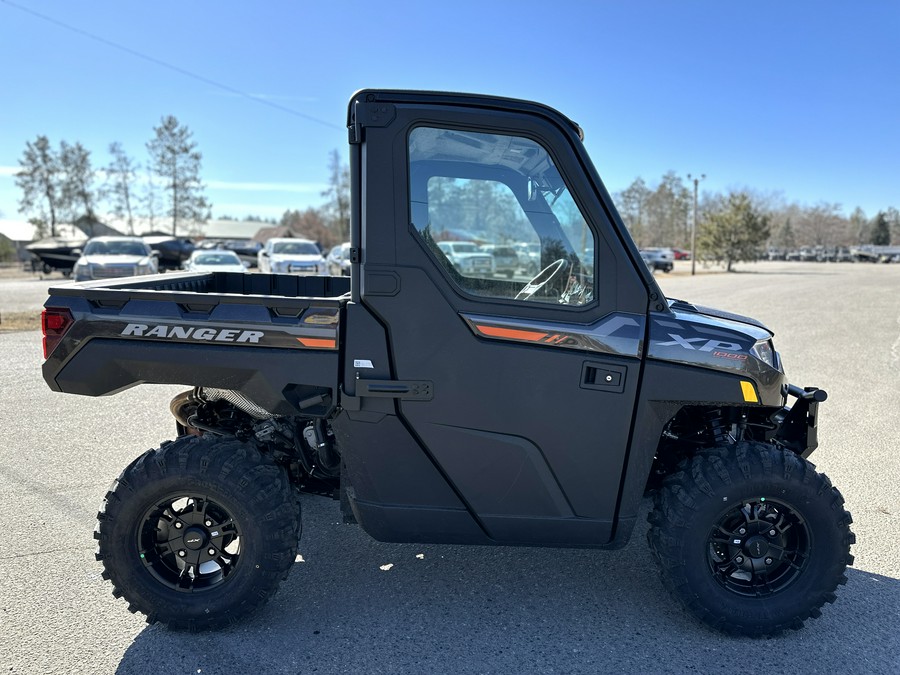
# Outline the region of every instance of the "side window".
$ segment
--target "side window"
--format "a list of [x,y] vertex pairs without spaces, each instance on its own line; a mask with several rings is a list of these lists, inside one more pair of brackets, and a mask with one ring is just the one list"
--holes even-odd
[[461,290],[474,295],[519,301],[542,302],[578,306],[593,300],[594,233],[588,226],[545,148],[530,139],[514,136],[418,126],[409,136],[411,223],[436,260]]

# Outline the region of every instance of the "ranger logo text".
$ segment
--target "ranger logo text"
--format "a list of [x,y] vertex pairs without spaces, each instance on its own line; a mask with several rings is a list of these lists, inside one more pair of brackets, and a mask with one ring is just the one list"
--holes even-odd
[[261,331],[256,331],[232,329],[204,328],[162,325],[151,326],[145,324],[129,323],[120,334],[126,336],[151,337],[177,339],[190,339],[208,341],[247,343],[258,343],[265,333]]

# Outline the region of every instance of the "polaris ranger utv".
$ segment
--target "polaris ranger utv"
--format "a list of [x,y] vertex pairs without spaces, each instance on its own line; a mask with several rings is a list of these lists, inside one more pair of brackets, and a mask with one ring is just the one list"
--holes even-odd
[[[348,120],[352,179],[351,278],[256,274],[184,273],[53,286],[43,317],[46,381],[55,390],[99,397],[142,383],[180,383],[193,387],[171,402],[179,436],[131,462],[106,495],[95,534],[105,576],[133,610],[173,628],[212,629],[234,622],[266,602],[294,565],[300,527],[298,492],[340,499],[345,516],[380,541],[497,545],[617,548],[629,541],[645,492],[655,494],[648,539],[668,590],[701,620],[723,631],[753,636],[775,634],[817,616],[844,579],[854,538],[841,494],[805,459],[817,446],[817,413],[826,392],[788,383],[770,331],[752,319],[665,298],[624,227],[585,150],[580,128],[558,112],[540,104],[474,95],[368,90],[351,97]],[[540,272],[512,276],[451,265],[440,242],[462,240],[495,245],[526,245],[541,251]]]

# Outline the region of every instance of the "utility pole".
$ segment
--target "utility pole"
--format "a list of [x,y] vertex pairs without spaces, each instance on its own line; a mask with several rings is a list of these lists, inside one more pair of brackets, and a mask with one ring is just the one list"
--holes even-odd
[[698,178],[688,174],[687,176],[688,180],[693,182],[694,189],[693,200],[692,222],[691,233],[691,276],[695,275],[696,261],[696,238],[697,220],[698,198],[698,183],[706,178],[705,174],[701,174]]

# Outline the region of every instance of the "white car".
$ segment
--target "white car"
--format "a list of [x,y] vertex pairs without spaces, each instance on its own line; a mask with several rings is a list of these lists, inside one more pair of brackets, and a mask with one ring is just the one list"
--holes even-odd
[[190,258],[184,265],[185,270],[197,272],[232,272],[245,273],[247,269],[247,263],[242,262],[236,252],[228,250],[198,250],[193,252]]
[[327,275],[327,265],[325,259],[314,241],[294,238],[272,238],[267,241],[264,247],[258,254],[258,265],[260,272],[267,273],[297,274],[302,275]]
[[157,254],[139,237],[122,237],[105,236],[89,239],[86,244],[73,268],[73,277],[77,281],[126,277],[139,275],[156,274],[158,270]]
[[350,253],[351,245],[349,241],[332,248],[327,258],[329,273],[333,276],[350,276],[350,269],[351,265],[350,258]]
[[451,264],[458,269],[461,274],[469,276],[485,276],[490,277],[495,272],[494,260],[492,254],[481,250],[476,243],[463,241],[441,241],[436,245],[443,252]]

